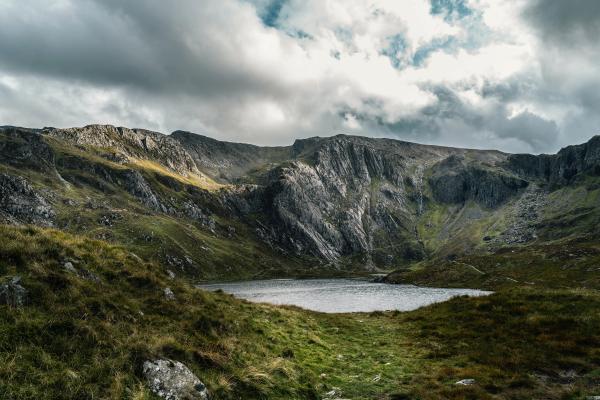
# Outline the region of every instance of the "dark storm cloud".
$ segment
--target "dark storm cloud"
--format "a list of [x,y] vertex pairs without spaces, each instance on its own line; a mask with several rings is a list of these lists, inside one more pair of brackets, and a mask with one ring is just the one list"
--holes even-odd
[[525,15],[533,24],[537,28],[541,31],[542,38],[545,40],[557,41],[564,45],[575,46],[579,45],[581,40],[592,42],[597,46],[600,35],[600,1],[594,0],[534,0],[525,11]]
[[559,133],[557,125],[554,121],[550,121],[529,112],[525,111],[511,118],[500,118],[497,122],[495,130],[499,137],[506,138],[512,138],[520,140],[530,145],[532,149],[539,151],[551,151],[555,146]]
[[565,109],[576,107],[576,110],[568,112],[562,124],[562,135],[571,143],[584,141],[592,135],[600,133],[600,119],[597,112],[600,107],[600,41],[600,1],[592,0],[533,0],[524,12],[524,16],[536,33],[540,42],[540,52],[539,56],[544,86],[547,92],[546,98],[560,98]]
[[216,48],[224,32],[216,31],[208,24],[212,16],[204,8],[202,2],[189,0],[179,1],[179,7],[165,5],[164,1],[152,0],[141,2],[106,0],[81,0],[72,4],[51,6],[45,1],[15,2],[13,12],[0,13],[0,67],[13,72],[81,80],[101,85],[127,86],[164,94],[170,92],[208,95],[227,95],[233,92],[242,93],[270,87],[273,83],[250,69],[239,69],[236,64],[236,48],[226,48],[227,42]]

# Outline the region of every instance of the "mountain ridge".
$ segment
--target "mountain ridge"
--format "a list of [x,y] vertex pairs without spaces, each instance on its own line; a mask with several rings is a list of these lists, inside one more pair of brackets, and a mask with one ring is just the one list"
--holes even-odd
[[[312,263],[336,270],[372,270],[396,268],[426,259],[493,251],[507,245],[559,240],[562,234],[553,226],[558,204],[565,199],[573,200],[567,208],[580,229],[567,236],[596,232],[593,227],[600,211],[593,204],[599,193],[594,184],[600,174],[600,135],[585,143],[567,147],[554,155],[509,154],[494,150],[466,149],[426,145],[390,139],[342,135],[299,139],[289,146],[262,147],[249,144],[225,142],[184,131],[175,131],[170,135],[144,130],[102,125],[90,125],[80,128],[45,128],[41,130],[11,127],[0,128],[0,165],[5,164],[13,175],[51,168],[56,176],[52,184],[37,182],[52,196],[69,200],[61,185],[73,185],[79,190],[92,190],[101,200],[116,195],[115,204],[121,190],[142,205],[145,213],[164,215],[184,223],[180,218],[192,218],[201,228],[227,242],[235,237],[234,231],[241,229],[245,239],[283,257],[295,255],[301,264]],[[176,258],[193,257],[190,248],[184,248]],[[564,199],[554,199],[555,193],[562,190]],[[581,198],[582,189],[586,192],[587,200]],[[535,209],[524,215],[522,209]]]

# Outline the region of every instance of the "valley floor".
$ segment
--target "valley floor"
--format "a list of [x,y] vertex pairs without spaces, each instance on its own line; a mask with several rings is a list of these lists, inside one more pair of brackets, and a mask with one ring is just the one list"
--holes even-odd
[[[183,279],[171,279],[160,266],[143,260],[123,248],[49,229],[1,225],[0,230],[0,276],[3,284],[9,277],[20,276],[22,286],[28,291],[23,307],[0,306],[0,399],[154,399],[141,373],[141,364],[148,359],[167,358],[181,361],[200,377],[216,399],[307,399],[330,398],[369,399],[583,399],[600,392],[600,293],[594,288],[545,288],[533,285],[502,286],[496,294],[480,298],[463,297],[410,312],[377,312],[366,314],[321,314],[288,307],[252,304],[223,293],[209,293],[196,289]],[[456,385],[462,379],[474,379],[473,385]],[[164,296],[168,287],[175,297]]]

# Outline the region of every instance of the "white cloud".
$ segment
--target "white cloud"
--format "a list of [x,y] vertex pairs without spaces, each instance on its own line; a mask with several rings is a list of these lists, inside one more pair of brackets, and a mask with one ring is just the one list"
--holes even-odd
[[[168,132],[177,129],[197,131],[223,139],[248,141],[260,144],[287,144],[297,137],[334,134],[344,131],[377,136],[385,135],[432,143],[508,149],[552,150],[570,140],[565,133],[557,136],[552,120],[561,132],[576,125],[585,137],[597,122],[588,112],[596,98],[588,88],[600,86],[595,46],[565,48],[561,43],[546,47],[536,26],[523,16],[535,0],[468,0],[469,16],[451,10],[452,18],[432,14],[430,0],[287,0],[274,9],[275,27],[266,26],[260,18],[270,11],[275,0],[178,0],[177,7],[159,0],[148,0],[142,3],[129,0],[63,0],[59,2],[4,0],[0,3],[0,124],[71,126],[97,122],[144,127]],[[539,130],[548,128],[547,140],[538,140],[543,131],[531,136],[516,129],[524,126]]]

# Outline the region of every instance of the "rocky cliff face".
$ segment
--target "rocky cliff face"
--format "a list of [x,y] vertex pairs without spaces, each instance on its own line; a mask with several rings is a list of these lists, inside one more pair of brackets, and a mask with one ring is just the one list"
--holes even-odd
[[579,145],[569,146],[560,150],[556,155],[543,155],[515,154],[510,156],[507,161],[508,167],[509,168],[521,175],[540,180],[548,184],[554,188],[569,184],[577,177],[581,174],[588,174],[600,176],[600,136],[595,136],[589,142]]
[[292,148],[294,160],[272,170],[266,175],[263,201],[259,212],[266,216],[262,223],[272,227],[274,239],[298,254],[307,252],[330,262],[345,256],[356,257],[367,266],[386,265],[420,259],[426,255],[417,231],[417,224],[430,191],[429,186],[439,178],[454,196],[450,202],[464,202],[473,196],[489,207],[496,206],[526,185],[523,181],[499,174],[495,175],[482,169],[461,169],[462,182],[455,182],[443,176],[425,182],[422,175],[434,165],[445,165],[443,160],[455,157],[472,159],[474,165],[483,162],[496,163],[504,159],[498,152],[478,152],[475,159],[471,151],[413,144],[391,140],[339,136],[331,138],[317,138],[296,141]]
[[465,163],[464,158],[453,155],[435,165],[432,169],[432,175],[429,181],[434,197],[439,201],[445,203],[463,203],[469,200],[473,200],[486,207],[494,208],[499,206],[528,185],[526,180],[516,177],[498,169],[487,168],[476,163]]
[[[1,128],[0,133],[0,163],[13,171],[17,168],[48,171],[67,184],[90,187],[108,194],[123,190],[151,213],[159,213],[198,222],[211,232],[221,232],[228,237],[235,238],[235,228],[216,224],[215,219],[239,221],[256,238],[277,252],[313,257],[326,263],[354,263],[369,268],[392,266],[421,259],[445,247],[445,254],[475,250],[483,246],[514,242],[523,243],[536,238],[535,226],[543,216],[543,210],[531,210],[549,204],[548,191],[571,184],[581,176],[600,176],[600,136],[585,144],[566,148],[555,155],[508,155],[500,152],[471,150],[422,145],[393,140],[343,136],[297,140],[292,146],[273,148],[217,141],[206,137],[178,131],[169,136],[143,130],[92,125],[83,128],[30,130],[18,128]],[[0,176],[3,191],[2,210],[5,219],[18,222],[50,224],[54,215],[51,204],[25,181],[9,174]],[[226,185],[219,189],[205,190],[192,185],[193,177],[212,177]],[[154,171],[145,174],[140,159],[166,168],[172,175]],[[51,147],[57,144],[73,147],[76,151],[56,157]],[[524,211],[536,217],[524,222],[519,220]]]

